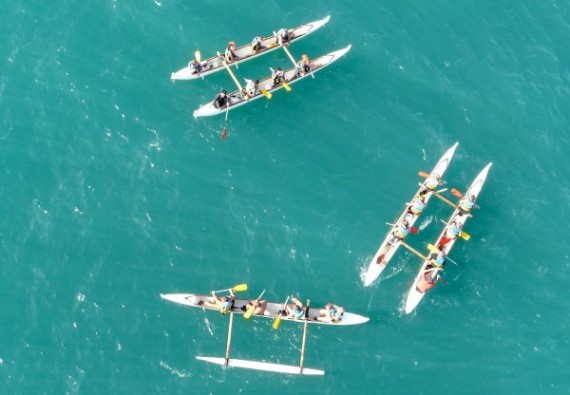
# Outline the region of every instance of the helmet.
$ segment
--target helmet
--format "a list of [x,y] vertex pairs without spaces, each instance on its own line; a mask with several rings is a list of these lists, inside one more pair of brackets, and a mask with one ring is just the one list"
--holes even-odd
[[409,225],[408,221],[406,220],[405,219],[402,223],[403,226],[408,227]]

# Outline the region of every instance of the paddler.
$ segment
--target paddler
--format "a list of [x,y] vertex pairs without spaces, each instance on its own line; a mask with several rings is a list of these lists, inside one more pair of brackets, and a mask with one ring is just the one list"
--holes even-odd
[[480,207],[475,204],[476,196],[472,194],[473,195],[467,196],[469,197],[466,196],[460,201],[459,206],[460,210],[459,214],[461,215],[469,213],[473,208],[478,208]]
[[445,233],[440,242],[438,245],[438,248],[441,249],[450,241],[455,239],[461,234],[463,226],[463,223],[455,221],[453,221],[447,225],[445,229],[446,229]]
[[280,85],[284,80],[284,74],[283,70],[279,67],[276,68],[276,69],[272,71],[272,78],[274,86],[276,85]]
[[262,38],[261,36],[257,36],[252,40],[251,47],[251,48],[254,53],[258,53],[263,47],[262,42]]
[[289,41],[289,33],[287,29],[283,28],[279,29],[276,36],[276,41],[279,46],[288,45]]
[[446,255],[444,251],[440,250],[431,254],[430,254],[429,258],[434,265],[440,268],[444,266],[446,263]]
[[394,238],[391,242],[391,244],[393,244],[404,239],[410,232],[411,228],[409,227],[409,223],[406,219],[401,222],[402,223],[395,226],[393,231],[392,234]]
[[293,307],[287,306],[289,305],[286,306],[287,316],[291,318],[298,319],[304,319],[305,315],[305,309],[303,303],[297,298],[293,296],[289,299],[293,302],[294,306]]
[[188,67],[190,68],[191,72],[191,74],[199,74],[202,70],[206,63],[202,64],[196,60],[195,59],[190,62],[189,61]]
[[420,194],[417,198],[412,201],[408,208],[408,213],[412,214],[413,215],[419,215],[423,212],[426,207],[426,203],[425,196],[421,195]]
[[222,90],[215,98],[213,103],[215,108],[220,108],[224,107],[228,104],[229,98],[226,91]]
[[235,296],[232,289],[229,290],[230,296],[226,296],[218,297],[215,292],[216,291],[212,291],[212,295],[214,299],[214,304],[219,308],[221,313],[225,314],[230,311],[234,308],[235,298]]
[[309,60],[306,54],[303,54],[301,60],[297,63],[296,68],[296,75],[299,76],[305,75],[305,74],[310,72],[311,68],[311,65]]
[[439,274],[437,273],[440,269],[436,267],[428,265],[425,270],[422,274],[416,286],[419,291],[424,293],[426,292],[435,286],[440,278]]
[[247,311],[248,307],[248,306],[252,306],[255,308],[252,314],[257,315],[263,315],[267,307],[267,300],[264,300],[254,299],[249,301],[247,306],[243,306],[242,309],[243,311]]
[[436,188],[441,185],[443,185],[447,182],[441,180],[441,176],[437,173],[433,173],[428,176],[424,183],[424,188],[420,193],[420,195],[425,195],[426,193],[435,191]]
[[322,322],[328,322],[337,323],[341,321],[343,317],[344,311],[343,307],[331,303],[327,303],[324,309],[319,310],[319,316],[314,319]]
[[248,96],[253,97],[257,92],[257,88],[259,81],[260,80],[257,80],[245,79],[246,83],[245,91]]
[[227,48],[226,47],[225,53],[224,55],[225,59],[228,63],[234,60],[237,60],[238,57],[237,56],[235,53],[235,43],[232,41],[230,41]]

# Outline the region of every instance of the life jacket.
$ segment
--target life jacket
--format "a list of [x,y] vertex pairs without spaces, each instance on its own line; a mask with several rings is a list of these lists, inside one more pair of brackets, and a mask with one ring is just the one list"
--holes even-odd
[[214,101],[214,105],[216,108],[220,108],[226,105],[228,101],[228,99],[227,95],[222,97],[221,94],[218,94],[218,95]]
[[259,37],[255,37],[252,41],[251,45],[253,50],[255,51],[259,51],[261,48],[261,38]]
[[474,202],[469,199],[464,199],[464,200],[461,205],[460,208],[465,211],[468,212],[472,209],[475,204],[475,202]]
[[220,310],[222,314],[226,314],[228,312],[233,309],[234,301],[235,300],[228,300],[224,302],[222,302],[221,309],[222,310]]
[[456,223],[453,223],[453,225],[449,227],[446,233],[451,238],[457,238],[461,232],[461,230],[457,225]]
[[439,184],[439,182],[434,176],[430,176],[425,182],[425,186],[429,189],[431,190],[435,190]]
[[435,262],[439,265],[441,266],[445,264],[445,259],[439,252],[435,258]]
[[422,203],[418,198],[418,201],[417,199],[413,205],[412,204],[411,210],[413,213],[418,215],[422,213],[426,206],[424,203]]
[[398,228],[395,233],[396,236],[401,239],[405,238],[410,232],[410,228],[408,227],[409,228],[398,227]]
[[273,77],[273,81],[276,86],[282,82],[283,74],[280,72],[276,72],[274,76]]
[[343,312],[337,307],[339,306],[335,306],[335,307],[330,309],[329,312],[330,317],[332,322],[339,322],[341,321],[343,316]]
[[192,61],[191,63],[190,61],[189,67],[192,71],[193,72],[200,72],[202,68],[202,67],[200,63],[196,61]]

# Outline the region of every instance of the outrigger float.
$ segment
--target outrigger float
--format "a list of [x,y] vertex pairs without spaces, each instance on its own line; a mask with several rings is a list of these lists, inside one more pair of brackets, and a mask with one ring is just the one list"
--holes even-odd
[[[202,66],[202,70],[198,73],[193,71],[189,66],[187,66],[175,72],[171,73],[171,80],[190,80],[199,78],[203,78],[208,75],[222,70],[226,67],[219,56],[213,56],[204,60],[196,59]],[[261,49],[257,52],[253,51],[250,43],[237,47],[234,51],[237,58],[233,61],[229,62],[229,65],[236,65],[253,59],[273,51],[279,47],[275,35],[262,37],[261,42]],[[314,32],[324,26],[330,21],[330,15],[320,20],[308,23],[292,29],[288,29],[289,35],[289,43],[295,42]]]
[[[473,196],[477,199],[481,191],[491,167],[493,163],[489,163],[477,176],[465,194],[453,189],[452,192],[457,197],[462,198],[457,205],[453,205],[455,210],[449,219],[445,224],[446,226],[441,233],[434,245],[428,245],[428,249],[432,252],[437,253],[441,251],[448,255],[459,237],[468,240],[470,236],[462,230],[458,237],[450,238],[446,235],[448,230],[448,226],[454,223],[462,229],[467,219],[472,216],[464,207],[465,199],[469,199]],[[420,257],[424,261],[407,295],[405,307],[405,313],[408,314],[412,312],[420,302],[427,292],[437,284],[439,277],[438,272],[443,269],[432,260],[416,250],[410,247],[411,251]]]
[[[304,318],[296,319],[283,315],[287,307],[294,307],[294,305],[288,304],[289,296],[284,304],[268,302],[262,314],[254,314],[250,308],[252,299],[235,299],[232,308],[228,311],[230,315],[225,357],[196,356],[196,359],[223,366],[243,368],[280,373],[299,375],[324,375],[324,370],[309,368],[304,367],[304,358],[308,324],[318,324],[336,326],[356,325],[367,322],[369,318],[356,314],[345,312],[339,322],[333,322],[321,321],[320,308],[312,308],[308,299],[304,312]],[[230,358],[230,354],[234,314],[243,314],[244,318],[255,317],[269,318],[274,320],[273,328],[278,330],[281,320],[303,323],[303,334],[300,361],[298,365],[287,365],[258,361]],[[212,295],[184,294],[160,294],[162,298],[172,302],[192,307],[197,307],[209,310],[220,311],[219,307],[212,303]],[[247,290],[247,285],[243,284],[232,289],[235,290]]]
[[295,66],[284,71],[283,82],[279,84],[275,85],[271,75],[258,81],[257,87],[253,95],[248,95],[221,54],[219,54],[219,59],[234,81],[238,90],[228,94],[228,100],[226,104],[220,107],[215,107],[215,100],[203,105],[193,112],[194,118],[223,114],[238,107],[263,97],[270,99],[273,92],[283,88],[289,91],[291,89],[289,85],[297,82],[328,66],[343,56],[352,48],[350,44],[347,47],[327,54],[309,61],[310,65],[310,72],[298,76],[296,68],[297,63],[286,46],[282,47]]
[[[364,276],[364,285],[369,286],[378,278],[395,254],[400,245],[408,246],[402,239],[395,236],[394,233],[406,220],[412,232],[417,231],[413,226],[422,213],[413,213],[409,208],[409,202],[405,209],[394,224],[390,224],[391,228],[372,259]],[[453,146],[446,151],[429,174],[420,174],[429,177],[437,175],[442,178],[450,163],[458,145],[457,141]],[[438,191],[427,189],[425,183],[420,183],[420,187],[410,202],[414,202],[422,193],[426,207],[432,195],[450,203],[447,199],[440,194],[443,190]]]

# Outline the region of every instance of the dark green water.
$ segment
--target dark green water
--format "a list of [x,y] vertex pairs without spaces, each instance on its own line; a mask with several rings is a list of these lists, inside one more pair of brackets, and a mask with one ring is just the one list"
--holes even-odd
[[[1,227],[0,392],[4,394],[371,393],[394,394],[568,394],[568,324],[569,242],[565,232],[569,217],[570,186],[568,109],[570,105],[570,9],[566,2],[505,1],[400,3],[395,1],[259,3],[262,14],[252,13],[252,3],[203,1],[61,1],[56,4],[31,0],[5,3],[1,17],[0,99]],[[305,365],[326,370],[324,378],[295,377],[216,367],[195,360],[196,355],[224,356],[228,317],[171,304],[159,298],[159,293],[204,292],[247,281],[251,297],[266,289],[266,298],[279,301],[292,292],[321,305],[331,300],[372,319],[360,327],[309,327]],[[466,225],[472,240],[457,244],[451,257],[461,264],[446,266],[446,283],[433,290],[410,317],[402,314],[404,296],[422,262],[401,250],[379,280],[369,289],[362,286],[361,275],[392,222],[417,188],[419,170],[428,170],[455,140],[460,143],[446,177],[450,186],[464,190],[488,161],[494,163],[478,203],[482,207]],[[197,48],[207,57],[231,40],[241,43],[284,26],[295,26],[331,15],[329,25],[290,48],[313,57],[353,44],[346,58],[286,91],[230,112],[227,140],[219,139],[224,116],[194,120],[191,112],[233,82],[222,72],[202,80],[172,83],[169,74],[186,64]],[[276,333],[268,321],[246,321],[236,316],[232,352],[233,357],[298,364],[302,326],[284,322]],[[419,224],[424,230],[407,241],[418,248],[435,240],[452,209],[434,199]],[[239,77],[261,77],[269,66],[290,65],[285,53],[274,52],[237,69]]]

